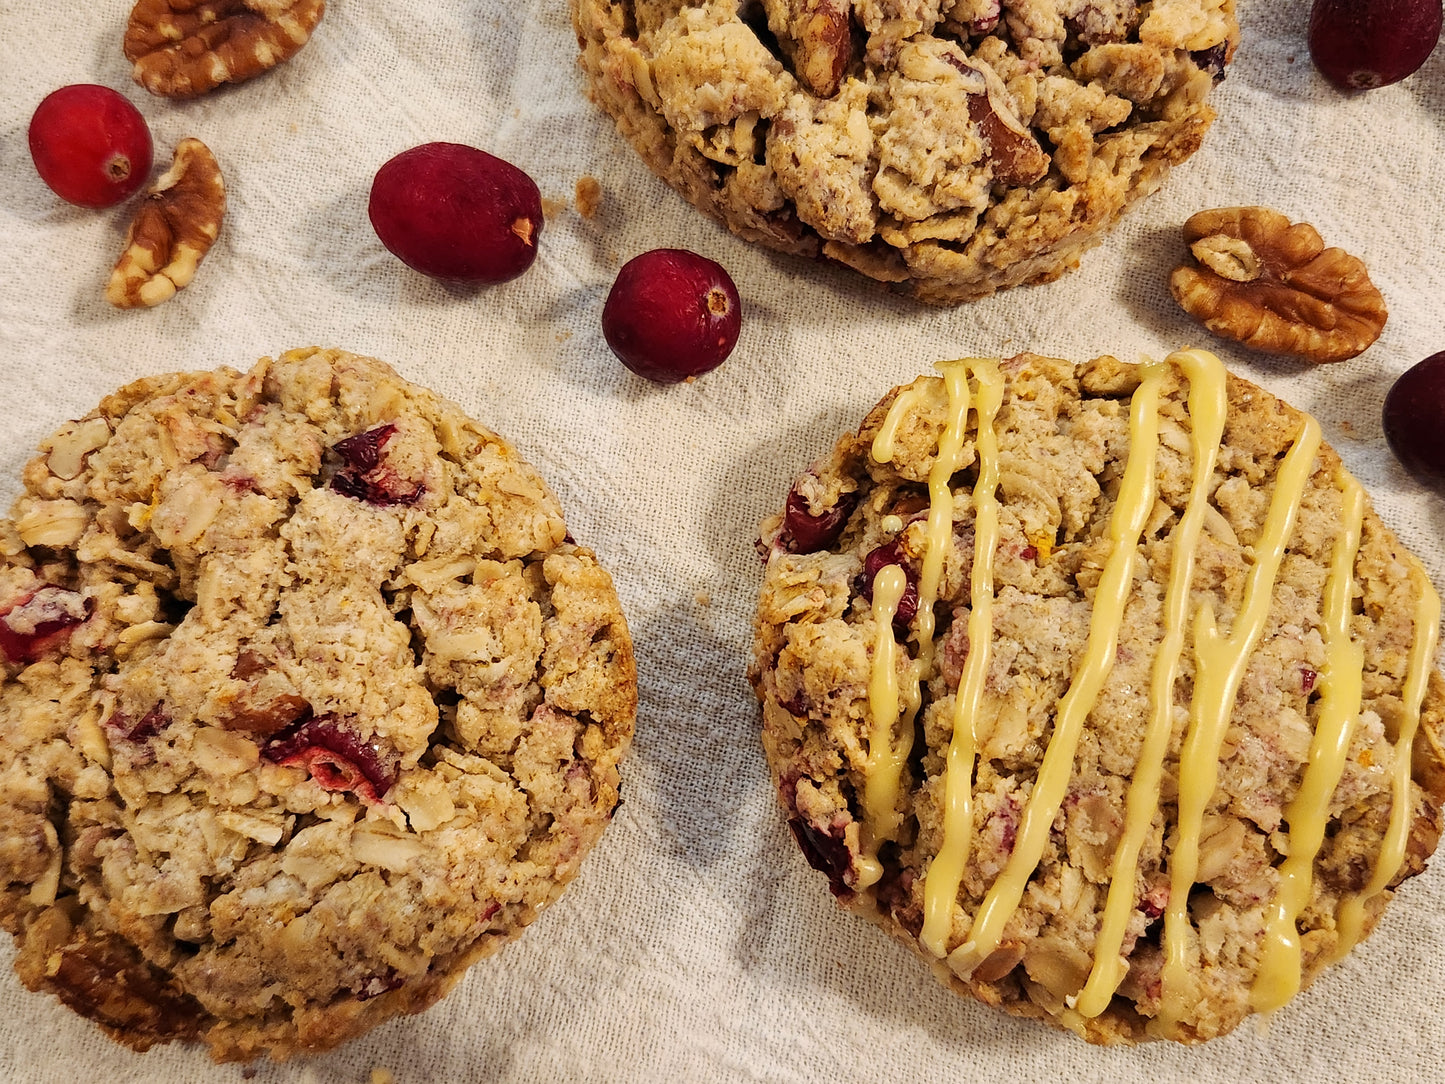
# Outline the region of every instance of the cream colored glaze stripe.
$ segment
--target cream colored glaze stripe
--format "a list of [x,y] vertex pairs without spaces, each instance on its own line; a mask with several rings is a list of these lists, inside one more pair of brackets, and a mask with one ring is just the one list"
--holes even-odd
[[[864,807],[869,819],[864,828],[877,823],[879,806],[891,809],[892,799],[877,770],[877,764],[892,752],[892,732],[899,713],[898,662],[898,646],[893,633],[893,622],[899,602],[907,586],[906,576],[898,565],[888,565],[879,570],[873,582],[872,612],[875,625],[875,639],[869,686],[869,706],[873,722],[865,771]],[[859,860],[859,889],[876,883],[883,871],[876,858],[876,844],[871,846],[865,840],[864,851]]]
[[924,892],[925,921],[919,941],[936,956],[943,957],[963,872],[972,842],[972,782],[975,752],[974,720],[978,718],[992,647],[993,569],[999,534],[999,458],[995,420],[1002,401],[1003,379],[995,364],[974,369],[978,381],[976,446],[979,468],[972,496],[975,539],[970,581],[969,648],[964,674],[955,697],[951,740],[946,754],[943,781],[943,837],[937,854],[926,873]]
[[[897,799],[903,764],[911,751],[914,721],[921,703],[921,683],[932,670],[934,653],[935,604],[946,552],[952,536],[953,497],[949,482],[961,465],[971,396],[967,381],[969,361],[938,363],[948,397],[947,419],[929,476],[930,501],[918,587],[918,600],[913,637],[918,646],[917,657],[909,664],[903,689],[901,719],[896,709],[885,731],[876,713],[865,772],[865,828],[860,867],[867,884],[875,883],[882,870],[876,854],[883,841],[895,837],[900,820]],[[920,388],[905,389],[895,400],[873,445],[874,458],[894,452],[894,439],[905,410],[910,409]],[[897,740],[894,736],[894,724],[899,722]]]
[[1341,467],[1335,471],[1335,481],[1342,494],[1341,532],[1335,545],[1325,589],[1321,631],[1326,659],[1320,674],[1320,700],[1318,720],[1300,789],[1283,811],[1289,827],[1287,857],[1279,869],[1280,885],[1270,908],[1259,967],[1250,997],[1255,1011],[1268,1012],[1278,1009],[1300,990],[1302,955],[1297,925],[1298,916],[1310,899],[1314,863],[1325,834],[1330,799],[1339,782],[1362,704],[1364,647],[1349,636],[1355,582],[1353,570],[1360,543],[1365,501],[1360,484]]
[[991,887],[979,909],[967,940],[948,956],[950,968],[965,978],[997,948],[1006,924],[1016,910],[1025,887],[1040,860],[1070,778],[1076,748],[1086,718],[1096,702],[1114,660],[1118,633],[1132,586],[1137,544],[1155,501],[1154,473],[1158,439],[1158,400],[1165,367],[1155,362],[1143,366],[1143,379],[1132,400],[1130,423],[1130,454],[1110,521],[1111,550],[1096,590],[1084,656],[1060,705],[1034,788],[1021,816],[1015,845],[1003,872]]
[[1193,465],[1191,487],[1186,508],[1173,534],[1171,567],[1164,608],[1164,632],[1151,674],[1150,717],[1126,800],[1126,821],[1112,869],[1111,882],[1087,982],[1072,1007],[1083,1017],[1094,1018],[1106,1008],[1128,968],[1119,951],[1135,905],[1138,856],[1158,809],[1163,766],[1172,729],[1174,693],[1184,641],[1196,552],[1208,504],[1208,494],[1227,413],[1225,369],[1213,354],[1192,350],[1173,353],[1168,360],[1179,365],[1190,379],[1189,404]]
[[1366,903],[1389,886],[1404,862],[1413,805],[1410,794],[1413,744],[1419,727],[1421,710],[1438,641],[1442,602],[1416,558],[1409,557],[1418,585],[1415,614],[1415,634],[1402,695],[1404,714],[1394,746],[1392,780],[1392,806],[1390,819],[1371,880],[1360,892],[1344,901],[1337,917],[1337,942],[1330,961],[1335,962],[1347,954],[1362,936]]
[[871,446],[871,456],[877,463],[889,463],[894,455],[897,432],[903,419],[923,397],[927,385],[916,384],[906,388],[896,396]]
[[1265,626],[1276,576],[1295,522],[1303,491],[1310,477],[1320,440],[1320,424],[1305,414],[1300,431],[1277,474],[1268,515],[1255,549],[1255,562],[1247,578],[1243,605],[1227,638],[1219,633],[1212,604],[1206,602],[1194,622],[1195,675],[1190,727],[1181,755],[1176,842],[1169,859],[1170,893],[1165,914],[1161,1001],[1155,1029],[1170,1035],[1183,1012],[1188,992],[1188,897],[1198,870],[1200,831],[1204,813],[1217,784],[1219,752],[1246,664]]
[[953,495],[949,482],[961,465],[967,418],[971,403],[971,395],[967,380],[968,361],[941,362],[936,366],[942,374],[948,395],[948,417],[929,476],[929,502],[924,551],[918,586],[919,597],[915,635],[918,651],[912,679],[913,697],[909,705],[910,718],[917,711],[919,683],[931,673],[934,655],[935,605],[945,557],[951,543],[953,520]]

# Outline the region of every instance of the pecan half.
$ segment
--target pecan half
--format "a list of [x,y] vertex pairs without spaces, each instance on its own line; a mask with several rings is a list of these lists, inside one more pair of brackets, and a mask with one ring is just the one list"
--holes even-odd
[[830,98],[838,91],[851,56],[850,0],[800,0],[795,15],[796,52],[794,60],[798,78],[819,98]]
[[247,81],[291,57],[305,45],[325,11],[325,0],[139,0],[132,11],[123,41],[124,55],[134,63],[134,79],[150,92],[166,97],[191,99],[224,83]]
[[141,205],[127,235],[126,247],[113,270],[106,292],[106,300],[120,308],[150,307],[165,301],[191,282],[198,266],[218,236],[225,210],[225,187],[217,162],[208,148],[198,139],[186,138],[177,145],[171,167],[162,175]]
[[1307,223],[1291,224],[1283,214],[1261,207],[1238,207],[1202,211],[1185,221],[1184,237],[1199,265],[1183,265],[1172,271],[1170,289],[1178,303],[1211,331],[1255,350],[1299,356],[1318,363],[1348,359],[1360,354],[1378,338],[1388,317],[1384,300],[1359,259],[1337,248],[1326,248],[1317,231]]
[[977,66],[956,50],[945,54],[946,61],[964,76],[967,84],[966,102],[970,117],[987,147],[995,181],[1002,184],[1026,186],[1041,180],[1048,171],[1050,160],[1030,131],[1018,118],[1011,104],[1008,92],[1002,81],[990,68]]

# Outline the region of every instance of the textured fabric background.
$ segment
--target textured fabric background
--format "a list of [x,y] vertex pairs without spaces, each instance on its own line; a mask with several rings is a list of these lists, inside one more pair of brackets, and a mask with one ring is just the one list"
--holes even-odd
[[[1445,345],[1445,48],[1406,84],[1347,98],[1314,73],[1303,42],[1308,0],[1239,0],[1244,42],[1214,101],[1221,115],[1202,151],[1063,280],[950,311],[924,309],[845,274],[760,252],[703,219],[650,174],[586,100],[565,0],[333,0],[309,47],[264,79],[177,105],[135,88],[119,46],[129,0],[0,0],[0,500],[13,498],[19,469],[41,438],[125,381],[164,370],[236,365],[301,344],[335,345],[381,357],[510,437],[559,491],[574,536],[594,547],[614,576],[637,642],[642,701],[622,810],[572,889],[517,943],[477,967],[446,1002],[312,1062],[257,1066],[255,1081],[362,1082],[379,1066],[403,1081],[1160,1081],[1395,1081],[1445,1078],[1445,861],[1405,887],[1375,937],[1272,1020],[1201,1048],[1092,1049],[1068,1035],[1002,1017],[948,994],[917,961],[863,922],[841,913],[790,841],[769,786],[744,673],[759,566],[751,545],[759,518],[780,506],[790,480],[889,389],[951,356],[1041,351],[1080,360],[1106,351],[1127,358],[1195,343],[1321,419],[1327,438],[1372,491],[1382,513],[1445,586],[1444,505],[1404,477],[1380,437],[1381,399],[1399,372]],[[223,235],[189,290],[154,311],[116,312],[101,297],[132,210],[91,211],[63,205],[34,175],[25,142],[29,116],[46,92],[75,81],[121,88],[151,122],[161,165],[182,136],[200,136],[220,159],[231,198]],[[1261,203],[1318,226],[1325,239],[1363,257],[1392,310],[1383,338],[1360,359],[1321,369],[1251,356],[1202,332],[1171,301],[1165,279],[1183,251],[1177,228],[1192,211],[1236,203]],[[384,251],[366,221],[370,177],[390,155],[430,139],[472,143],[517,163],[555,203],[533,269],[516,282],[484,290],[449,289],[410,271]],[[658,244],[694,248],[730,268],[747,309],[740,345],[724,367],[691,386],[656,388],[619,367],[597,325],[608,286],[623,260]],[[240,1081],[239,1067],[214,1067],[198,1048],[165,1047],[137,1057],[13,977],[8,944],[0,953],[0,1078],[18,1081]],[[587,221],[571,207],[575,181],[589,173],[603,182],[601,213]]]

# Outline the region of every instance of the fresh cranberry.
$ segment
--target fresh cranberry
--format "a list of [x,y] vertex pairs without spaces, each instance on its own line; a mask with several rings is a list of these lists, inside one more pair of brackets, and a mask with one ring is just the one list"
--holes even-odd
[[125,97],[107,87],[90,84],[76,84],[60,88],[45,98],[33,114],[28,133],[30,152],[39,175],[56,194],[72,204],[98,208],[112,206],[131,196],[146,182],[152,165],[153,143],[148,127],[140,112]]
[[785,509],[782,538],[783,549],[791,553],[811,553],[827,548],[842,532],[859,499],[856,493],[841,494],[833,508],[815,515],[809,512],[806,500],[793,487],[788,494]]
[[1391,450],[1407,470],[1422,481],[1440,487],[1445,487],[1445,352],[1439,352],[1425,359],[1404,373],[1391,387],[1384,400],[1382,422],[1384,435]]
[[382,463],[381,451],[397,429],[394,425],[387,424],[337,442],[332,448],[343,460],[344,465],[333,477],[330,484],[332,489],[346,496],[378,506],[414,505],[423,493],[424,485],[404,480],[393,470]]
[[375,742],[365,743],[341,715],[329,713],[300,720],[277,733],[262,750],[262,756],[280,765],[304,767],[315,781],[325,790],[351,792],[369,804],[379,804],[398,777],[398,758],[396,753]]
[[1442,32],[1442,6],[1440,0],[1313,0],[1308,31],[1308,44],[1315,67],[1338,87],[1348,90],[1370,89],[1396,83],[1417,71],[1431,54]]
[[917,577],[906,561],[901,543],[895,540],[871,551],[865,558],[860,592],[867,601],[872,601],[874,580],[881,569],[889,565],[899,565],[906,575],[906,587],[896,609],[894,619],[895,624],[905,626],[912,620],[916,613],[918,604]]
[[727,358],[736,344],[740,330],[741,304],[734,282],[720,265],[695,253],[678,249],[656,249],[637,256],[622,267],[610,291],[602,313],[602,330],[609,347],[630,371],[659,383],[678,383],[713,370]]
[[68,636],[71,630],[85,620],[91,612],[92,601],[76,592],[53,586],[40,588],[0,615],[0,651],[6,660],[14,664],[33,662]]
[[372,183],[368,211],[375,232],[387,249],[415,270],[440,279],[490,284],[505,282],[522,274],[533,264],[543,223],[540,192],[534,181],[519,168],[484,151],[462,144],[433,142],[402,152],[380,167]]

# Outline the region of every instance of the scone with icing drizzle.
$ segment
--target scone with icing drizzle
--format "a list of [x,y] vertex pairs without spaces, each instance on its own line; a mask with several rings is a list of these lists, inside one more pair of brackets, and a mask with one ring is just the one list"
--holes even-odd
[[1063,1026],[1094,1042],[1212,1039],[1254,1012],[1274,1011],[1369,933],[1398,884],[1423,868],[1438,839],[1445,788],[1445,684],[1433,666],[1441,604],[1421,566],[1385,528],[1312,419],[1226,371],[1213,355],[1189,349],[1136,367],[1105,356],[1080,365],[1034,355],[953,362],[888,396],[790,489],[783,514],[763,525],[768,555],[750,675],[763,705],[763,742],[790,828],[803,852],[842,903],[916,949],[944,981],[986,1003]]
[[1169,171],[1197,150],[1215,115],[1207,99],[1239,42],[1234,0],[957,0],[909,4],[886,0],[571,0],[574,24],[593,97],[653,171],[696,206],[744,238],[783,252],[839,263],[928,303],[949,304],[981,298],[1006,287],[1055,279],[1074,266],[1134,202],[1157,190]]
[[608,574],[569,536],[555,497],[509,443],[374,359],[312,348],[262,360],[248,371],[174,373],[132,383],[44,442],[0,536],[0,916],[17,941],[16,972],[137,1050],[174,1038],[204,1040],[219,1061],[324,1050],[398,1013],[423,1010],[554,901],[609,821],[618,798],[618,763],[630,742],[637,700],[632,644]]

